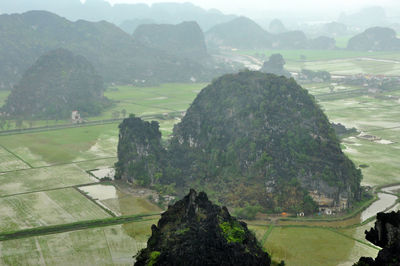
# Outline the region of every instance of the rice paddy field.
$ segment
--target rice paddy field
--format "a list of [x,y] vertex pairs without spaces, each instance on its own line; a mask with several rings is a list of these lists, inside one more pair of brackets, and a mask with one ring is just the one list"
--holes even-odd
[[300,71],[301,69],[320,70],[324,70],[337,75],[350,75],[362,73],[364,74],[387,75],[391,75],[395,76],[400,75],[400,54],[395,52],[375,52],[353,51],[341,49],[336,50],[254,50],[240,50],[236,53],[249,56],[255,56],[264,55],[264,59],[268,59],[272,54],[279,53],[283,56],[286,62],[285,68],[291,71]]
[[24,194],[0,198],[0,211],[1,215],[0,226],[0,232],[5,232],[36,227],[69,223],[85,220],[99,219],[109,217],[108,213],[78,192],[78,191],[72,188],[62,189]]
[[[52,130],[0,136],[0,233],[8,231],[92,220],[143,214],[159,214],[163,209],[148,200],[148,196],[122,190],[113,182],[101,182],[91,175],[92,170],[111,168],[116,161],[118,134],[118,122],[109,124]],[[400,183],[400,167],[397,160],[400,156],[400,103],[395,96],[400,96],[400,91],[394,91],[380,96],[368,94],[353,86],[335,86],[335,95],[328,95],[330,84],[306,84],[306,88],[313,94],[331,121],[339,122],[349,127],[355,127],[362,132],[377,137],[375,141],[352,136],[345,138],[342,144],[345,153],[358,165],[364,165],[362,184],[371,186]],[[159,220],[158,215],[132,222],[28,237],[17,239],[0,241],[0,265],[132,265],[134,255],[145,246],[151,231],[151,225]],[[352,265],[361,256],[376,256],[378,249],[365,241],[363,232],[372,226],[374,221],[359,227],[360,215],[347,220],[335,222],[308,222],[296,223],[288,221],[275,223],[263,221],[249,221],[249,227],[275,261],[285,260],[286,265]],[[106,96],[116,101],[115,105],[100,116],[87,118],[90,120],[110,119],[115,111],[126,110],[126,114],[133,113],[146,119],[159,121],[164,140],[169,138],[174,126],[199,92],[207,84],[166,84],[158,87],[144,88],[121,86],[107,89]],[[357,60],[368,55],[350,52],[344,57],[337,56],[336,52],[287,51],[288,63],[298,61],[299,56],[304,53],[307,59],[325,62],[336,60]],[[373,58],[389,58],[390,54],[382,53]],[[350,95],[345,93],[352,91],[357,92]],[[5,94],[0,94],[0,103]],[[363,67],[373,69],[375,65]],[[337,69],[344,67],[337,63]]]

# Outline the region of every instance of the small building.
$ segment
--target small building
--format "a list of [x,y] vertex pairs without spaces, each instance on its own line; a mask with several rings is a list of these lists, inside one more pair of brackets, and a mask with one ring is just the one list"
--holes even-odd
[[74,110],[76,111],[72,111],[71,118],[72,123],[79,124],[77,123],[82,123],[83,121],[78,111]]

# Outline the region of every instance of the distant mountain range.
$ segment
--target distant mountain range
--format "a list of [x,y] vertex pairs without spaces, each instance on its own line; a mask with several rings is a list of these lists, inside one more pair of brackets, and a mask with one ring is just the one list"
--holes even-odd
[[347,48],[351,50],[378,51],[396,51],[400,50],[400,40],[397,36],[396,32],[392,28],[378,27],[369,28],[362,33],[357,35],[353,37],[349,40]]
[[[210,80],[214,75],[218,75],[214,69],[208,69],[195,60],[167,53],[158,47],[150,47],[137,40],[114,25],[105,21],[97,22],[91,22],[80,20],[73,22],[54,14],[43,11],[32,11],[22,14],[0,15],[0,56],[2,64],[0,64],[0,89],[9,89],[20,79],[22,75],[36,60],[40,56],[54,49],[65,48],[88,59],[106,82],[133,83],[145,83],[172,82],[196,80]],[[205,45],[204,42],[197,45]],[[207,53],[203,50],[203,54]]]
[[239,17],[227,22],[215,26],[205,33],[208,46],[210,47],[228,47],[242,49],[264,49],[268,48],[285,49],[331,49],[335,48],[335,39],[324,36],[322,36],[315,39],[310,39],[301,31],[287,31],[275,34],[272,34],[265,30],[255,22],[246,17]]
[[155,23],[172,24],[176,24],[185,21],[197,21],[203,30],[207,30],[217,24],[228,21],[236,16],[230,15],[225,15],[219,11],[214,9],[210,10],[203,9],[190,3],[157,3],[150,6],[146,4],[117,4],[113,5],[103,0],[86,0],[84,4],[79,0],[2,0],[0,4],[0,11],[4,13],[20,13],[32,10],[44,10],[56,13],[71,20],[86,19],[84,20],[95,21],[105,20],[119,25],[120,24],[124,25],[123,29],[132,34],[136,27],[128,27],[136,24],[131,21],[144,20],[151,21]]

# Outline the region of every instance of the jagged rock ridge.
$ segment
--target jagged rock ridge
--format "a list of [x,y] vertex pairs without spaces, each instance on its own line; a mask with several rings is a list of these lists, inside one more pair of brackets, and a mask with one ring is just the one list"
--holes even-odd
[[366,234],[366,239],[375,245],[383,248],[379,252],[377,257],[375,260],[371,258],[362,257],[359,262],[354,265],[359,266],[396,266],[400,265],[400,211],[396,212],[392,211],[394,212],[388,213],[377,213],[377,220],[375,223],[375,227],[370,230],[365,232]]
[[259,246],[255,237],[248,229],[246,223],[237,220],[231,216],[226,208],[212,204],[204,192],[197,194],[195,190],[190,190],[190,193],[172,206],[169,206],[167,211],[163,213],[157,225],[152,225],[152,234],[148,242],[147,248],[143,249],[137,256],[136,266],[147,265],[221,265],[270,265],[271,261],[269,255]]

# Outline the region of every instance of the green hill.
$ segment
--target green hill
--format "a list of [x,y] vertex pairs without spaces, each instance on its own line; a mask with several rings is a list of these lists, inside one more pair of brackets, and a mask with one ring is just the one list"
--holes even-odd
[[391,51],[400,50],[400,39],[396,37],[396,33],[393,29],[381,27],[374,27],[366,30],[362,33],[355,36],[350,39],[346,48],[352,50],[373,51]]
[[28,117],[45,118],[66,118],[70,116],[72,111],[77,110],[81,113],[94,115],[100,113],[104,106],[107,105],[107,100],[103,95],[104,89],[103,80],[97,73],[94,68],[84,57],[75,55],[64,49],[57,49],[39,58],[35,64],[25,72],[19,84],[15,86],[7,100],[3,110],[12,115]]
[[196,22],[192,21],[190,22],[184,22],[176,25],[164,24],[150,24],[140,25],[135,31],[133,35],[134,39],[146,46],[158,49],[176,56],[189,59],[204,61],[209,57],[207,50],[203,33],[199,26]]
[[[153,184],[175,184],[178,192],[193,187],[207,191],[211,197],[229,206],[237,206],[258,205],[265,209],[276,210],[315,212],[316,204],[311,197],[321,205],[315,195],[329,199],[333,208],[347,208],[360,198],[360,189],[361,173],[343,153],[333,129],[327,118],[311,96],[292,79],[259,72],[247,72],[222,76],[201,91],[188,110],[181,122],[175,126],[171,142],[158,164],[163,169],[140,175],[140,179],[134,166],[136,159],[126,160],[120,155],[118,165],[132,165],[128,174],[134,182]],[[149,150],[149,145],[140,152],[148,157],[155,158],[160,155]],[[125,140],[125,144],[120,142],[120,146],[130,145],[135,139]],[[159,139],[153,138],[147,142],[159,145]],[[121,136],[132,130],[125,127],[121,132]]]
[[250,19],[245,17],[240,17],[232,20],[215,26],[206,32],[206,36],[207,42],[209,46],[227,46],[236,48],[251,49],[270,47],[272,43],[272,36],[266,31],[260,27],[260,26]]

